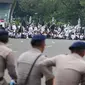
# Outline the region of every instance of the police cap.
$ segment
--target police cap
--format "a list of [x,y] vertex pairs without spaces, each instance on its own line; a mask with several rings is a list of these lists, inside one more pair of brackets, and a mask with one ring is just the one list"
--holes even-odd
[[75,49],[79,49],[77,50],[81,49],[85,49],[85,42],[79,41],[75,42],[69,47],[70,50]]
[[46,36],[45,36],[41,34],[37,34],[39,35],[34,35],[32,38],[32,40],[41,40],[42,41],[46,39]]
[[0,29],[0,36],[7,35],[8,37],[8,32],[4,29]]

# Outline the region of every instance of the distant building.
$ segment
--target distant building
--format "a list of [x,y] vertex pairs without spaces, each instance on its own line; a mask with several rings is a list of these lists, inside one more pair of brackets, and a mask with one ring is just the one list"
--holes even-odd
[[0,0],[0,23],[2,23],[2,24],[6,22],[6,23],[10,22],[13,12],[15,3],[15,0]]

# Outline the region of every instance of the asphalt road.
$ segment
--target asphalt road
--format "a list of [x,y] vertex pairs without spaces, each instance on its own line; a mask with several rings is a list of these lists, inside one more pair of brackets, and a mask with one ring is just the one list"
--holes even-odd
[[[46,47],[44,52],[47,56],[51,57],[56,55],[59,54],[65,53],[69,53],[68,47],[75,41],[67,40],[57,40],[47,39],[46,42]],[[31,49],[30,40],[30,39],[25,40],[27,39],[10,39],[9,43],[8,44],[8,48],[9,46],[12,50],[13,48],[14,53],[16,57],[17,59],[19,55],[24,52]]]
[[[46,42],[46,47],[44,53],[46,55],[49,57],[52,57],[59,54],[67,54],[71,52],[69,51],[68,48],[73,42],[76,42],[73,40],[59,40],[51,39],[47,39]],[[10,39],[8,44],[8,48],[9,46],[13,51],[16,58],[16,62],[17,61],[17,57],[18,58],[20,54],[26,51],[31,49],[30,40],[31,39]],[[9,83],[10,80],[10,78],[7,73],[7,71],[5,77]]]

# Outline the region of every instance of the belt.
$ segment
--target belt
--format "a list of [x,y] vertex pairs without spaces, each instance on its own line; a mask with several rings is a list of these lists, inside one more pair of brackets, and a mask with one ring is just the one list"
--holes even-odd
[[4,80],[3,79],[3,77],[0,77],[0,81]]

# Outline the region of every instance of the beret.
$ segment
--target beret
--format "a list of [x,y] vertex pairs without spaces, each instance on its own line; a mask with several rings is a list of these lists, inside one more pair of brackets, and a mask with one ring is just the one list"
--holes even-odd
[[72,49],[85,49],[85,42],[79,41],[75,42],[69,47],[70,51]]
[[42,41],[46,39],[46,36],[45,36],[41,34],[37,34],[39,35],[34,35],[32,38],[32,40],[41,40]]
[[8,32],[4,29],[0,29],[0,36],[7,35],[8,37]]

